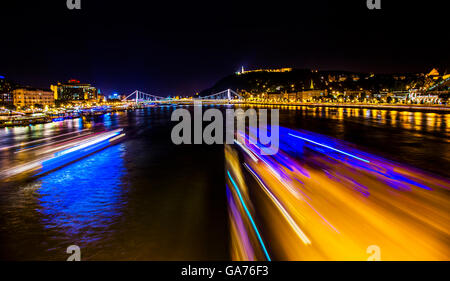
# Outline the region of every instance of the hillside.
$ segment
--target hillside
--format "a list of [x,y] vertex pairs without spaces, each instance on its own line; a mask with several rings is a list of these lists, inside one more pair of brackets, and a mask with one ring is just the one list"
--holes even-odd
[[402,74],[383,74],[361,73],[342,71],[322,71],[302,69],[291,69],[293,70],[282,72],[277,72],[270,70],[249,71],[230,75],[220,80],[212,87],[201,92],[199,96],[205,96],[216,93],[229,88],[242,93],[254,93],[252,94],[270,93],[299,92],[312,89],[317,90],[323,90],[328,92],[361,91],[359,90],[369,91],[373,93],[389,91],[404,91],[413,88],[427,87],[436,81],[430,81],[425,74],[416,74],[412,73]]

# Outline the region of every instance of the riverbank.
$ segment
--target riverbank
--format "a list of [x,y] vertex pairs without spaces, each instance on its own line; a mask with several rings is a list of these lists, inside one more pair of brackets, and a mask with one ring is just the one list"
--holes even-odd
[[138,106],[132,105],[134,106],[99,107],[78,109],[76,110],[71,109],[58,111],[41,112],[41,111],[32,113],[28,112],[21,112],[15,111],[14,114],[6,114],[0,115],[0,128],[9,127],[26,126],[38,124],[43,124],[53,122],[57,122],[62,121],[68,119],[73,119],[82,117],[87,116],[97,116],[102,115],[113,112],[132,110],[136,109],[155,105]]
[[337,103],[289,103],[267,102],[256,102],[246,101],[245,104],[266,105],[289,106],[298,106],[321,107],[334,107],[357,108],[380,109],[398,110],[415,111],[421,111],[444,112],[450,112],[450,106],[446,105],[422,105],[400,104],[359,104]]

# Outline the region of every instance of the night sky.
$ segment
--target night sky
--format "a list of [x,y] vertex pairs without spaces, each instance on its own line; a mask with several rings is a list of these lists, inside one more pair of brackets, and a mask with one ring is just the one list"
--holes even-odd
[[49,84],[74,78],[92,83],[108,94],[112,92],[129,93],[136,89],[161,96],[174,95],[190,95],[211,86],[219,79],[238,70],[242,65],[247,69],[267,67],[288,67],[371,72],[425,72],[434,67],[450,71],[450,60],[448,28],[448,13],[444,1],[430,0],[422,1],[382,0],[382,10],[367,10],[366,0],[304,1],[197,1],[143,1],[131,0],[115,1],[81,0],[82,10],[67,10],[66,0],[40,1],[12,1],[9,5],[1,1],[0,12],[0,75],[27,85],[49,88]]

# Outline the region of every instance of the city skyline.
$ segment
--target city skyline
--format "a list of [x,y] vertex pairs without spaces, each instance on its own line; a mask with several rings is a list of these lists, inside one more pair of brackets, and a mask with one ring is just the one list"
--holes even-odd
[[[6,28],[3,35],[7,43],[0,46],[1,53],[8,55],[3,58],[0,74],[9,79],[39,87],[45,87],[49,84],[74,78],[95,83],[107,94],[114,92],[130,92],[136,89],[163,96],[174,95],[188,95],[209,88],[219,79],[238,70],[243,66],[247,69],[286,67],[384,73],[407,72],[426,72],[435,67],[448,72],[449,58],[445,49],[446,44],[439,27],[444,25],[443,9],[436,5],[423,6],[410,1],[394,4],[384,2],[381,10],[368,10],[364,1],[354,1],[350,3],[334,3],[330,1],[293,5],[286,2],[274,7],[248,2],[244,4],[232,2],[218,9],[204,2],[178,3],[176,11],[167,4],[139,3],[132,1],[126,5],[111,0],[102,4],[84,3],[81,10],[67,10],[64,0],[60,3],[32,3],[25,9],[15,4],[8,4],[2,11],[1,21],[3,26],[14,26],[14,30]],[[33,25],[21,25],[16,19],[24,17],[31,20]],[[407,28],[405,22],[411,23]]]

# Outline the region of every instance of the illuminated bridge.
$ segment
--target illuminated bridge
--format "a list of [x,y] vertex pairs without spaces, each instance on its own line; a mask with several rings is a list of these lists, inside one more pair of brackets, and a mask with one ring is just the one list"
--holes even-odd
[[228,89],[217,93],[202,97],[196,97],[193,99],[176,99],[169,97],[164,97],[153,95],[136,90],[121,100],[124,102],[145,103],[191,103],[195,101],[207,102],[220,103],[239,102],[244,100],[244,98],[231,89]]
[[228,89],[223,91],[213,94],[207,96],[195,98],[198,100],[205,101],[219,102],[220,101],[226,102],[244,100],[244,98],[231,89]]
[[170,98],[158,96],[157,96],[145,93],[138,90],[136,90],[130,94],[123,99],[121,101],[128,102],[142,103],[149,102],[155,102],[168,101],[172,99]]

